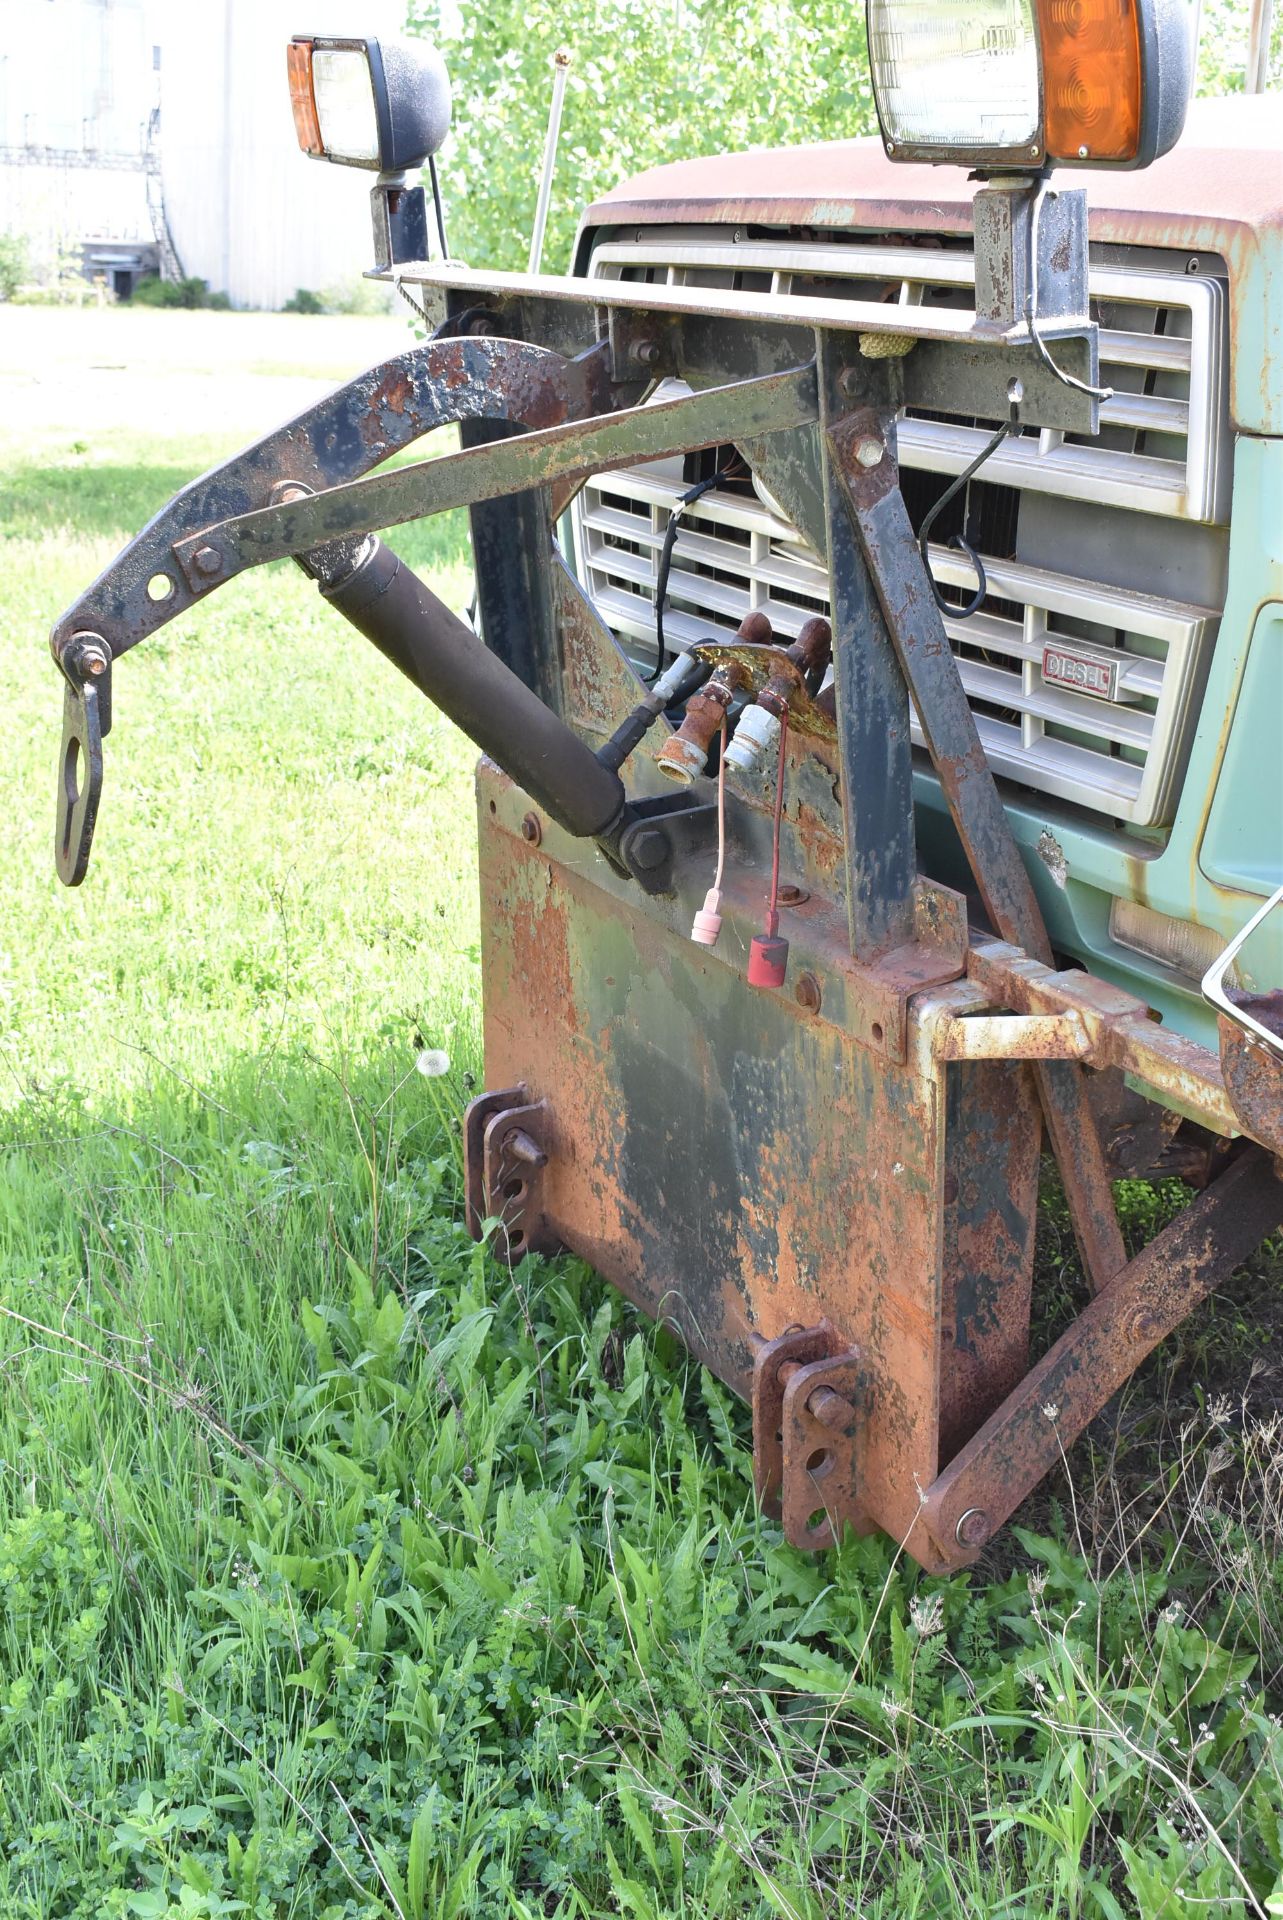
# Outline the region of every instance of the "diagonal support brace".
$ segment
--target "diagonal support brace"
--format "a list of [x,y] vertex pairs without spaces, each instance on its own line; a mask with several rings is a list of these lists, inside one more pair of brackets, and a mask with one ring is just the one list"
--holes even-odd
[[[1001,937],[1050,966],[1053,958],[1042,914],[984,752],[936,602],[930,590],[900,488],[894,448],[894,417],[889,409],[864,408],[831,424],[825,438],[833,474],[851,515],[901,669],[914,704],[950,811],[986,908]],[[1035,1069],[1048,1129],[1063,1180],[1068,1207],[1089,1283],[1096,1292],[1127,1262],[1105,1161],[1081,1068],[1069,1061],[1042,1061]]]

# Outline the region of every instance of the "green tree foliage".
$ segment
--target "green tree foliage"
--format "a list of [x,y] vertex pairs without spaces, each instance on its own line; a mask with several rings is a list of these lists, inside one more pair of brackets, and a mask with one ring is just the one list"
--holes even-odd
[[[1250,10],[1245,0],[1203,0],[1200,22],[1197,92],[1205,96],[1219,96],[1243,92],[1248,47]],[[1283,8],[1276,5],[1271,37],[1268,83],[1271,92],[1283,87]],[[1283,120],[1283,102],[1278,102],[1277,111]]]
[[0,301],[11,301],[19,289],[29,270],[29,258],[28,243],[23,235],[10,231],[0,232]]
[[410,28],[438,40],[451,69],[456,99],[453,132],[441,160],[452,251],[459,257],[501,268],[525,268],[551,94],[553,50],[562,43],[573,51],[544,260],[548,270],[566,270],[580,212],[596,195],[643,168],[697,155],[853,137],[874,127],[862,8],[830,0],[660,0],[493,0],[451,14],[432,0],[411,0]]

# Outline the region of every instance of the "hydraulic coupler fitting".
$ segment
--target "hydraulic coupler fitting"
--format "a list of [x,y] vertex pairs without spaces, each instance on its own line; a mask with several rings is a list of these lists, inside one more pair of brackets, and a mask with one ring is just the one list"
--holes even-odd
[[[755,703],[746,708],[740,718],[726,754],[726,765],[744,774],[755,771],[766,755],[778,746],[782,717],[799,685],[799,679],[785,671],[771,677],[760,690]],[[804,676],[822,670],[831,653],[831,629],[827,620],[817,615],[805,624],[798,638],[787,650],[787,657]]]
[[[678,784],[689,785],[703,773],[714,737],[720,730],[736,694],[749,685],[749,674],[735,659],[725,660],[716,668],[702,690],[689,699],[682,725],[664,744],[655,760],[659,771]],[[752,645],[769,644],[772,635],[769,620],[759,612],[752,612],[742,621],[736,637]]]
[[654,684],[605,745],[599,749],[596,757],[603,766],[617,771],[631,755],[664,709],[693,690],[708,671],[706,664],[689,653],[681,653]]

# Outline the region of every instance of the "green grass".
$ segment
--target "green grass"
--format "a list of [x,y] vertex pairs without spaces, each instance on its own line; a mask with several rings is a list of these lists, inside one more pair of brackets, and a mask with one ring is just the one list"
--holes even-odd
[[[461,1224],[458,1116],[477,1062],[478,994],[469,749],[285,567],[248,577],[121,663],[95,862],[78,894],[58,889],[50,858],[59,694],[43,642],[50,620],[181,481],[229,449],[219,442],[113,430],[86,445],[58,428],[6,451],[0,611],[8,683],[0,1006],[0,1916],[488,1916],[689,1920],[1040,1916],[1159,1920],[1256,1913],[1283,1878],[1283,1442],[1271,1417],[1273,1340],[1257,1262],[1150,1369],[977,1575],[929,1582],[879,1539],[811,1559],[753,1512],[745,1411],[576,1262],[530,1262],[511,1279]],[[452,522],[397,539],[457,604],[468,591],[462,527]],[[1044,1316],[1060,1312],[1077,1282],[1054,1198],[1043,1241]],[[1139,1188],[1124,1195],[1132,1231],[1148,1231],[1180,1198]],[[424,1046],[451,1053],[445,1078],[414,1071]]]

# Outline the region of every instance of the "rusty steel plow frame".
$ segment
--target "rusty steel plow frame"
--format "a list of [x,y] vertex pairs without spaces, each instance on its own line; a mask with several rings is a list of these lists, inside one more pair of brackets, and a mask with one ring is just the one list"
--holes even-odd
[[[1278,1085],[1241,1116],[1217,1056],[1154,1023],[1140,1002],[1081,972],[1060,970],[980,742],[900,492],[895,424],[904,403],[1091,432],[1097,403],[1051,378],[1029,340],[958,313],[717,293],[713,312],[682,289],[482,276],[447,267],[434,273],[448,315],[434,340],[373,370],[178,495],[53,630],[67,700],[58,853],[64,879],[83,876],[98,800],[114,658],[251,565],[293,555],[333,601],[484,746],[478,771],[487,1091],[465,1125],[469,1220],[514,1258],[567,1247],[588,1260],[753,1403],[758,1496],[798,1546],[830,1545],[846,1525],[887,1530],[930,1570],[964,1566],[1152,1349],[1283,1218]],[[714,796],[706,780],[675,795],[643,736],[621,768],[603,751],[648,692],[559,555],[556,518],[588,473],[731,445],[830,566],[836,724],[788,729],[780,829],[782,928],[791,946],[790,987],[771,993],[746,982],[748,937],[760,924],[775,778],[729,777],[722,936],[715,951],[691,943],[691,919],[712,879]],[[1236,1141],[1220,1176],[1137,1257],[1126,1256],[1088,1092],[1104,1068]],[[375,531],[458,505],[470,509],[484,646],[393,558],[363,591]],[[1028,1333],[1043,1127],[1059,1168],[1092,1300],[1031,1370]],[[912,794],[911,701],[976,884],[973,904],[917,871]],[[458,422],[461,450],[379,474],[369,470],[431,428]],[[1062,328],[1059,352],[1093,385],[1096,332]],[[433,647],[389,631],[391,604]],[[733,651],[712,633],[701,658]]]

